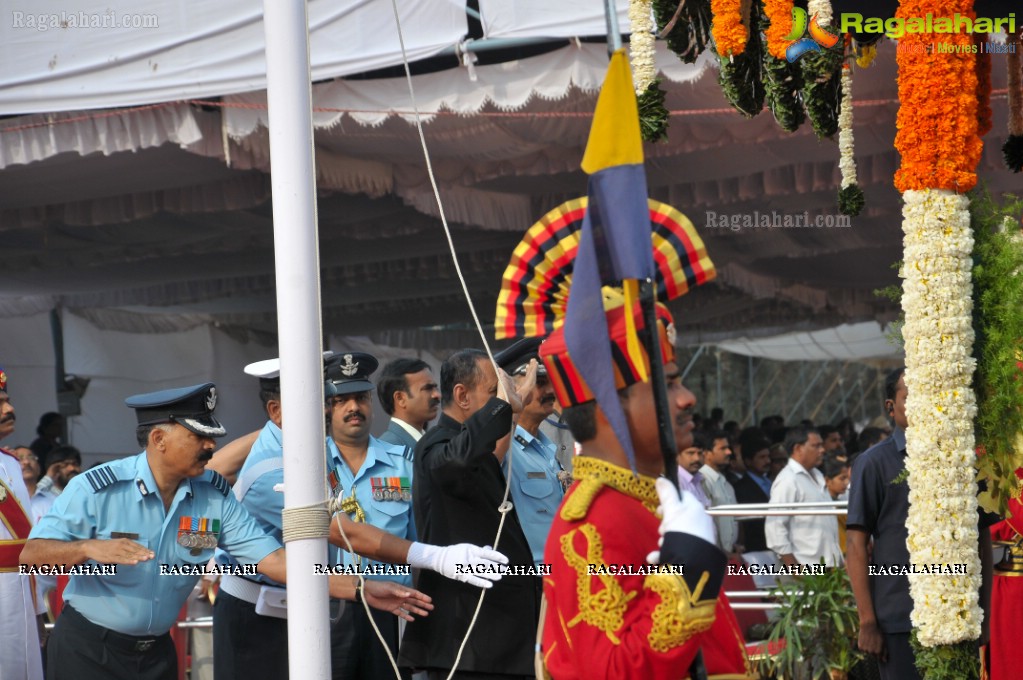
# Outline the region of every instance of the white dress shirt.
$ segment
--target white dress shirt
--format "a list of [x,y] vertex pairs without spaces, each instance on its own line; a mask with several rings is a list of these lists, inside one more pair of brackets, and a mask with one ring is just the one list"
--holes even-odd
[[[722,505],[733,505],[737,503],[734,489],[724,476],[715,469],[705,464],[699,471],[703,478],[703,487],[710,501],[712,507]],[[714,521],[717,532],[717,544],[725,553],[732,553],[738,538],[738,523],[736,518],[732,516],[714,516]]]
[[[788,515],[767,517],[765,523],[765,536],[768,547],[779,555],[792,554],[800,564],[818,564],[823,557],[826,566],[833,567],[842,565],[842,556],[838,536],[838,524],[835,515]],[[770,499],[771,504],[799,502],[828,502],[833,501],[826,489],[823,475],[816,469],[808,470],[795,460],[790,458],[786,466],[778,475],[773,484]]]
[[406,431],[418,442],[423,435],[423,432],[410,424],[395,416],[392,416],[392,421]]

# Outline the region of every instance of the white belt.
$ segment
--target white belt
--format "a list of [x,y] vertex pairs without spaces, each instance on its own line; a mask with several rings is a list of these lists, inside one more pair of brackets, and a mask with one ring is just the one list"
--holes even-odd
[[256,604],[263,584],[257,583],[236,575],[224,574],[221,579],[220,589],[229,594],[239,599],[247,602],[251,604]]

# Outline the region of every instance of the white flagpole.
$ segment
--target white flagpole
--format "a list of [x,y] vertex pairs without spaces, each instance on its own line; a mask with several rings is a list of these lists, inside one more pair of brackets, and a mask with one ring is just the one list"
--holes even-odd
[[[264,0],[269,126],[277,296],[278,329],[282,399],[287,408],[284,435],[285,510],[324,502],[325,450],[319,272],[307,9],[305,0]],[[288,649],[290,678],[325,680],[330,677],[328,591],[326,577],[313,577],[313,565],[327,563],[327,546],[324,538],[293,540],[287,546]]]

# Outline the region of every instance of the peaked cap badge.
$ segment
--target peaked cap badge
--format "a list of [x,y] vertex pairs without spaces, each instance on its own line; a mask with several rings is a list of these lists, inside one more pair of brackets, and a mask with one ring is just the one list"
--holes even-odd
[[343,356],[344,362],[339,368],[342,374],[347,377],[351,377],[357,373],[359,365],[359,362],[353,362],[353,358],[352,354],[346,354]]

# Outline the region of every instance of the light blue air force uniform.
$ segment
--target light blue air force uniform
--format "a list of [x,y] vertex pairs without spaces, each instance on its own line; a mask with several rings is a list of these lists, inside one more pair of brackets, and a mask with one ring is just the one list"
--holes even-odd
[[[214,553],[213,540],[229,551],[242,563],[254,565],[282,546],[266,534],[235,499],[226,480],[217,473],[208,471],[201,476],[183,481],[166,511],[144,451],[138,455],[102,465],[73,478],[54,504],[51,512],[34,527],[29,539],[76,540],[126,537],[154,551],[155,559],[135,565],[116,565],[116,575],[73,575],[63,595],[68,604],[95,624],[128,635],[162,635],[173,626],[185,601],[200,576],[192,575],[161,575],[161,566],[201,569]],[[193,549],[179,544],[179,532],[183,518],[194,527],[205,517],[207,532]]]
[[[283,526],[282,513],[284,505],[284,494],[274,490],[275,485],[284,483],[282,430],[271,421],[267,421],[251,448],[245,462],[238,475],[233,491],[235,497],[242,495],[241,504],[255,519],[264,532],[279,542],[283,542]],[[239,560],[224,549],[217,549],[216,560],[218,564],[239,564]],[[244,577],[271,585],[284,586],[262,575]]]
[[[564,495],[563,489],[557,475],[561,468],[555,456],[556,445],[541,431],[535,437],[521,427],[517,425],[512,442],[512,475],[510,492],[515,509],[533,556],[534,564],[538,566],[543,562],[544,548],[555,515]],[[509,459],[506,455],[502,467],[507,476]]]
[[[400,538],[416,541],[411,491],[413,474],[413,452],[409,447],[384,443],[374,437],[370,437],[367,458],[354,476],[331,437],[327,437],[328,462],[327,469],[332,496],[336,497],[339,492],[343,492],[345,498],[351,497],[353,487],[355,498],[365,514],[365,522]],[[361,564],[363,569],[377,565],[388,566],[387,564],[354,556],[346,551],[341,551],[341,564],[350,565]],[[366,577],[394,581],[411,587],[411,575],[377,575]],[[354,513],[349,513],[350,518],[355,519]]]

